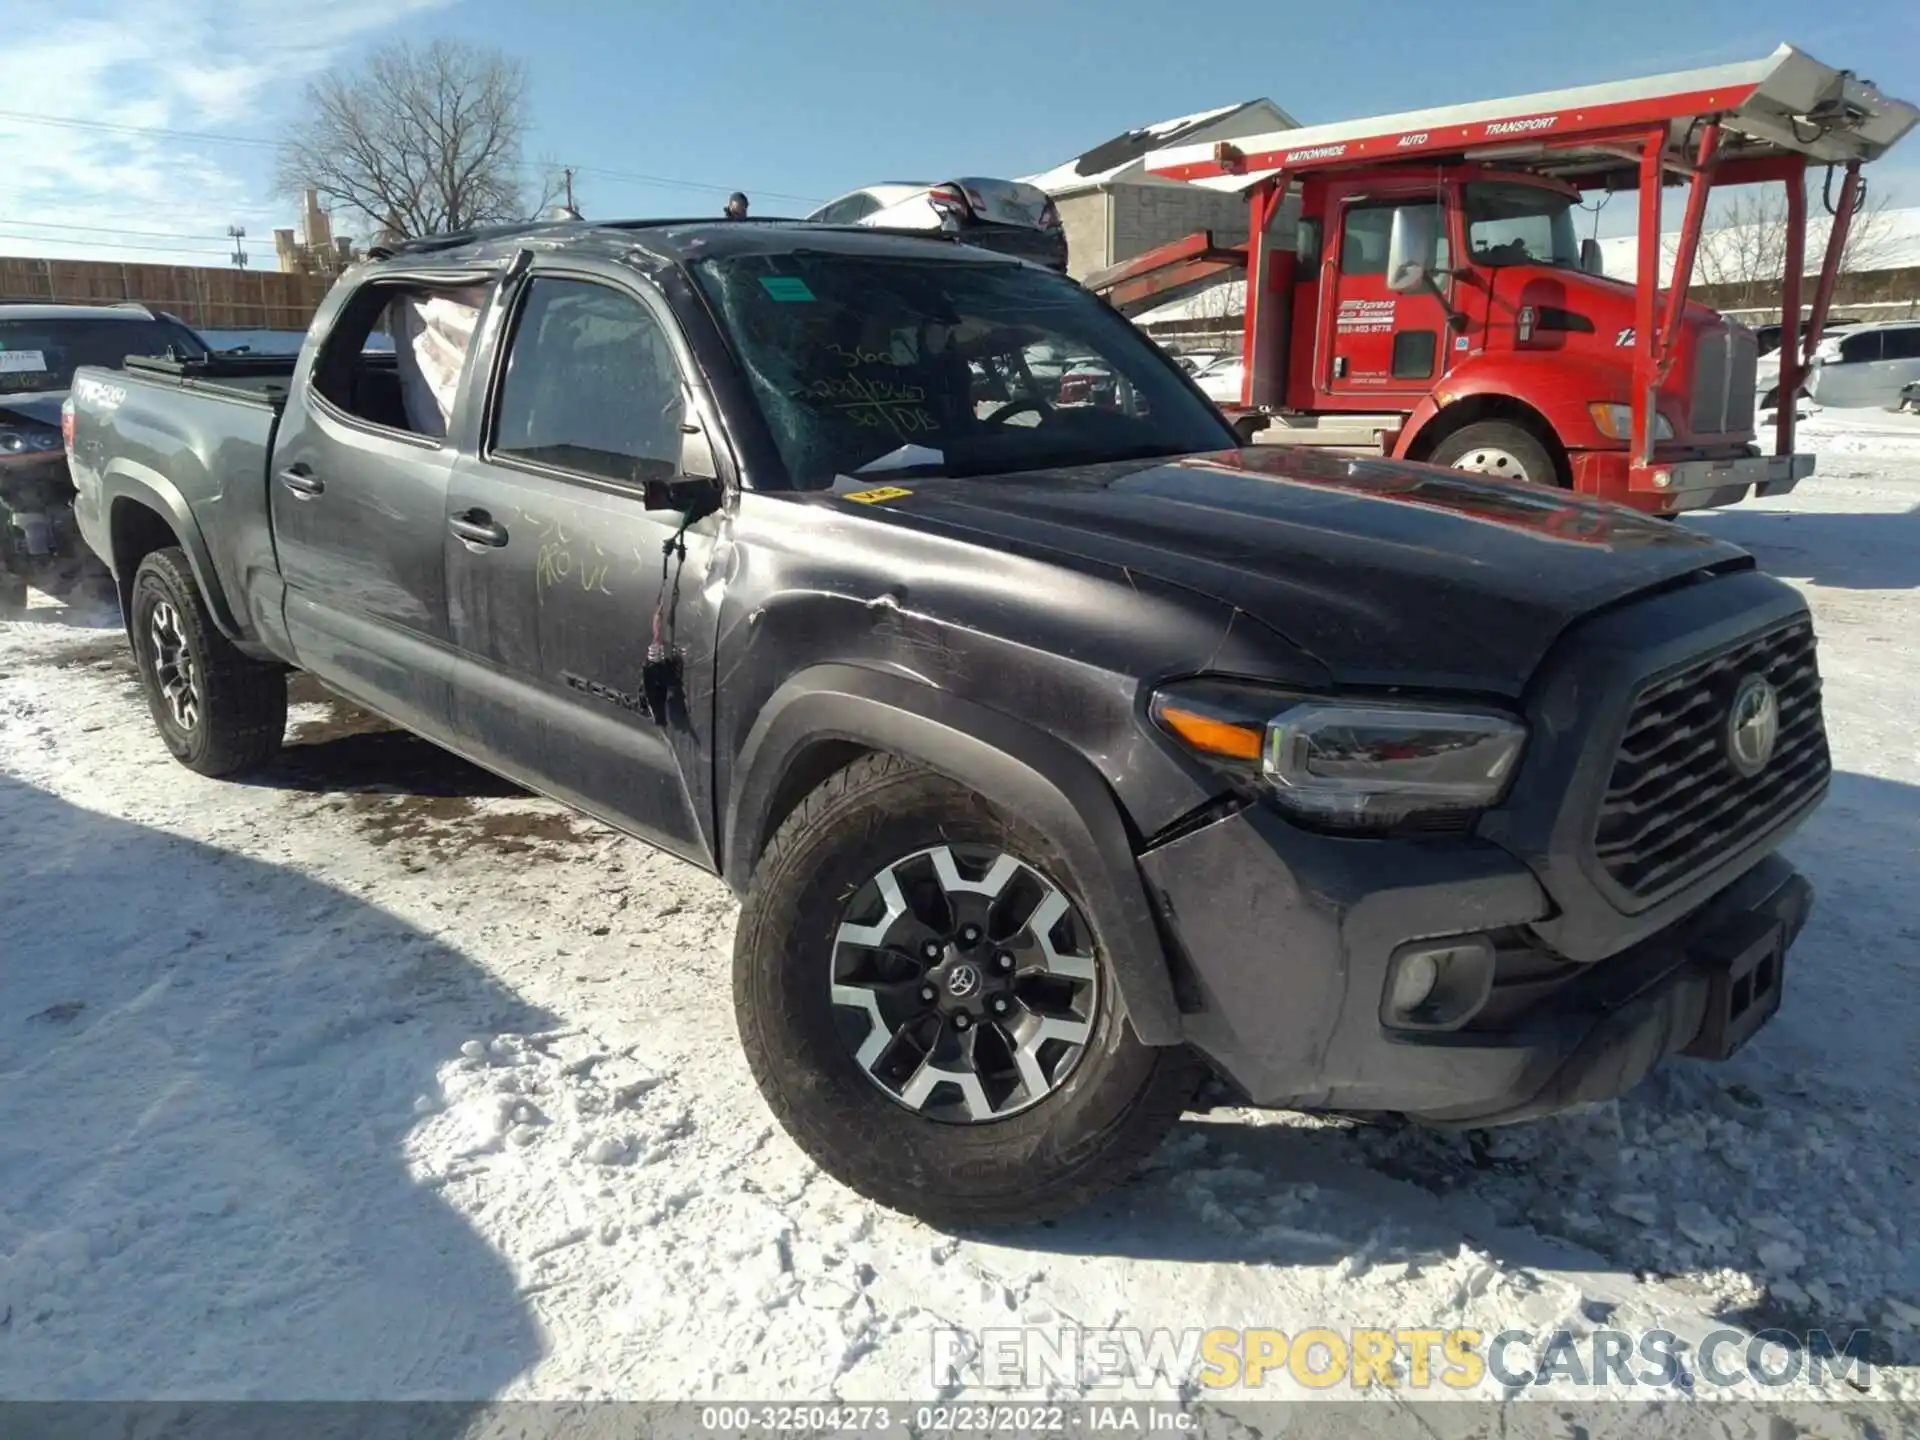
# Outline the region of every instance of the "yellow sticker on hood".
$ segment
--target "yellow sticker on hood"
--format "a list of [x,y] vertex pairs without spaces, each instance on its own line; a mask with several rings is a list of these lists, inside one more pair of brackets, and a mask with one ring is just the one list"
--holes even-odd
[[842,498],[856,503],[867,504],[881,503],[907,496],[913,493],[910,489],[894,486],[888,486],[863,491],[846,493]]

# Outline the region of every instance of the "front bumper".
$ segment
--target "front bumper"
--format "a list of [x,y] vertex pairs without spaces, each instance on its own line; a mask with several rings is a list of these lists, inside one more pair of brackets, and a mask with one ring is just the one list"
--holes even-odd
[[[1552,908],[1532,872],[1493,845],[1473,841],[1443,848],[1387,841],[1336,841],[1296,830],[1256,805],[1149,853],[1140,862],[1178,948],[1189,996],[1185,1037],[1256,1105],[1400,1112],[1431,1123],[1487,1125],[1518,1121],[1622,1094],[1676,1051],[1724,1059],[1769,1018],[1779,1002],[1784,954],[1811,909],[1811,887],[1783,857],[1771,855],[1683,919],[1607,958],[1583,965],[1552,952],[1529,929]],[[1482,1008],[1456,1030],[1395,1029],[1382,1018],[1392,956],[1411,940],[1490,933],[1498,938],[1495,982]]]
[[[1259,802],[1144,852],[1138,863],[1159,908],[1183,992],[1184,1034],[1257,1104],[1395,1111],[1451,1124],[1508,1121],[1623,1092],[1674,1050],[1722,1056],[1773,1013],[1786,946],[1802,927],[1812,896],[1777,848],[1820,799],[1752,825],[1662,891],[1624,891],[1593,851],[1604,800],[1640,689],[1805,616],[1804,601],[1785,584],[1748,568],[1650,596],[1593,616],[1569,629],[1527,687],[1531,738],[1506,799],[1468,834],[1416,840],[1338,838],[1309,832]],[[1396,958],[1415,945],[1452,942],[1475,951],[1466,971],[1489,982],[1469,1005],[1421,1028],[1388,1003]]]
[[1656,514],[1668,514],[1734,504],[1751,496],[1762,497],[1787,494],[1815,471],[1815,457],[1807,453],[1776,456],[1745,454],[1711,457],[1678,457],[1645,465],[1634,464],[1623,450],[1578,451],[1570,456],[1575,490]]
[[1787,494],[1815,470],[1815,457],[1808,453],[1771,456],[1752,455],[1706,459],[1688,459],[1629,467],[1629,492],[1669,500],[1672,510],[1690,510],[1738,502],[1751,490],[1757,497]]
[[78,538],[73,505],[75,495],[64,454],[36,452],[22,455],[0,455],[0,554],[10,554],[15,564],[75,554]]

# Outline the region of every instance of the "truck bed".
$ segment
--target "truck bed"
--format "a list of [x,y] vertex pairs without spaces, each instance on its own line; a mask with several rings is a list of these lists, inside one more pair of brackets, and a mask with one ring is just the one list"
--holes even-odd
[[126,371],[148,380],[227,399],[267,405],[277,413],[285,401],[298,357],[294,355],[213,355],[204,359],[180,360],[157,357],[128,357]]
[[[102,556],[112,554],[115,501],[123,493],[169,514],[195,568],[210,568],[209,587],[272,607],[275,594],[269,463],[297,358],[292,356],[213,356],[194,361],[130,358],[122,371],[82,366],[75,375],[73,468],[80,495],[75,511],[86,543]],[[244,631],[254,631],[260,616],[236,617]]]

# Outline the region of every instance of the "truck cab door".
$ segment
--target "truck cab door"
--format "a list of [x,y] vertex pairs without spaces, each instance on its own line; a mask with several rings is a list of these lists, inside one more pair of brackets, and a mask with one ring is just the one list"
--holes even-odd
[[[646,509],[647,482],[676,479],[688,424],[704,424],[688,383],[689,359],[665,302],[635,279],[553,269],[536,264],[507,304],[483,418],[450,478],[442,530],[454,657],[452,713],[460,750],[479,762],[699,864],[713,865],[711,737],[717,594],[707,584],[722,517],[713,514],[682,527],[688,512]],[[645,667],[655,636],[680,664],[663,721],[651,713]]]
[[1322,293],[1316,379],[1321,393],[1348,409],[1375,402],[1389,409],[1406,408],[1430,390],[1447,368],[1454,347],[1445,304],[1429,290],[1397,294],[1388,287],[1388,251],[1395,213],[1404,208],[1430,210],[1438,243],[1431,270],[1444,290],[1451,257],[1445,210],[1436,199],[1353,199],[1343,203],[1331,245]]
[[459,311],[485,302],[469,276],[457,287],[386,278],[371,281],[346,300],[307,372],[296,384],[274,442],[268,490],[288,640],[300,665],[355,700],[403,725],[438,739],[445,732],[449,696],[448,618],[444,570],[444,509],[453,452],[445,436],[445,417],[409,401],[398,356],[365,348],[399,302],[447,294],[460,294]]

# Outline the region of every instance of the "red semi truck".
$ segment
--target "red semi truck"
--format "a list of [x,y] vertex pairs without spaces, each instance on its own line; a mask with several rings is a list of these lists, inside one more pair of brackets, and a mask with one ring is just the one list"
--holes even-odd
[[[1227,408],[1244,439],[1353,448],[1544,482],[1666,514],[1790,490],[1813,469],[1813,456],[1794,453],[1794,406],[1780,406],[1772,456],[1755,444],[1755,335],[1687,297],[1708,200],[1714,185],[1782,183],[1789,213],[1780,393],[1794,394],[1824,324],[1849,226],[1865,192],[1860,170],[1915,126],[1920,110],[1785,45],[1758,62],[1156,151],[1147,161],[1154,175],[1248,195],[1251,240],[1244,246],[1217,246],[1209,233],[1192,236],[1090,276],[1086,284],[1135,317],[1241,270],[1246,277],[1241,404]],[[1582,193],[1637,191],[1639,245],[1633,281],[1601,275],[1597,244],[1578,235]],[[1809,166],[1825,166],[1833,221],[1807,324],[1800,335]],[[1686,185],[1685,215],[1668,288],[1661,289],[1662,190]]]

